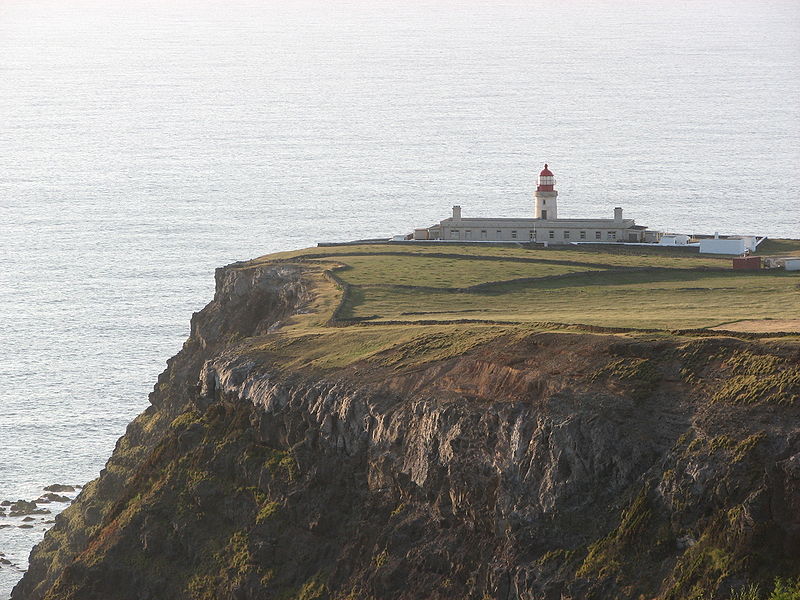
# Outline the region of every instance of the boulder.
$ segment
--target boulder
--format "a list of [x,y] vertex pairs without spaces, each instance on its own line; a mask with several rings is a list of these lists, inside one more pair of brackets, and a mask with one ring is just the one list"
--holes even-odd
[[62,484],[53,484],[42,488],[46,492],[73,492],[76,490],[75,486],[68,485]]
[[43,498],[48,502],[72,502],[72,499],[66,496],[50,492],[43,495]]
[[37,504],[33,501],[19,500],[11,505],[10,512],[10,516],[22,516],[32,514],[37,510]]

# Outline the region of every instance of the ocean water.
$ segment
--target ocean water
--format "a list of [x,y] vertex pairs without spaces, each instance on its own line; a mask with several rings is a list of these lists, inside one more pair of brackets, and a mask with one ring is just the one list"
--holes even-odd
[[[561,217],[608,217],[618,204],[641,225],[681,232],[747,233],[800,238],[800,4],[793,0],[624,1],[370,1],[4,0],[0,5],[0,344],[0,499],[35,498],[48,483],[82,483],[96,476],[128,421],[146,407],[146,397],[159,373],[187,336],[189,317],[212,297],[214,267],[270,252],[330,241],[404,233],[447,217],[453,204],[462,204],[465,216],[530,215],[535,175],[546,161],[557,174]],[[47,525],[38,519],[33,529],[20,529],[18,520],[0,518],[0,548],[14,565],[0,565],[0,598],[6,598]]]

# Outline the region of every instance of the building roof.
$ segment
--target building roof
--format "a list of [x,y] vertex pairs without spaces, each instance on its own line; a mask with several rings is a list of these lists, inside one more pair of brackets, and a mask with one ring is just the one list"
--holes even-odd
[[540,172],[540,176],[554,176],[554,174],[549,170],[548,165],[549,164],[544,164],[544,169]]

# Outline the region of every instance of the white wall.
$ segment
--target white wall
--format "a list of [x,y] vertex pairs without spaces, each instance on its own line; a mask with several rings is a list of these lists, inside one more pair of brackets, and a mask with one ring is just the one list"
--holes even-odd
[[739,239],[702,239],[700,242],[700,253],[713,254],[739,255],[743,254],[746,248],[745,240]]
[[689,235],[679,234],[677,235],[664,235],[659,241],[659,245],[671,246],[680,245],[686,245],[689,240]]
[[785,270],[790,271],[800,271],[800,258],[796,259],[786,259],[784,263]]

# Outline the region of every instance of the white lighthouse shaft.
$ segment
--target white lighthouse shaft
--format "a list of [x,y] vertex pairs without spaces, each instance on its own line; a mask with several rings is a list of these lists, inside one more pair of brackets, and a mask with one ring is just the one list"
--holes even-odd
[[537,189],[534,194],[535,206],[534,217],[540,219],[552,220],[558,218],[557,209],[557,197],[558,193],[554,188],[556,182],[553,174],[548,168],[547,164],[539,176]]

